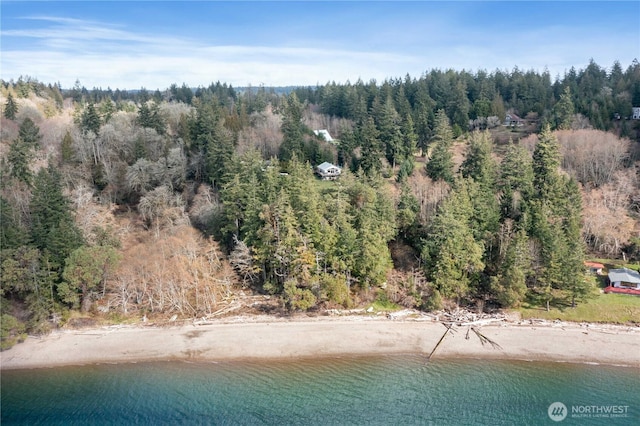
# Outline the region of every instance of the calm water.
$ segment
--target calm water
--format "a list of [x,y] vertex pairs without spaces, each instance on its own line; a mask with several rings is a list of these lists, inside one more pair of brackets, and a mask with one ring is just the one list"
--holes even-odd
[[[427,364],[418,355],[368,358],[338,358],[309,361],[247,363],[146,363],[14,371],[3,371],[1,379],[1,425],[20,424],[36,425],[111,424],[171,425],[186,424],[252,425],[259,424],[284,425],[388,425],[431,424],[435,425],[640,424],[640,371],[634,368],[556,363],[513,362],[478,360],[433,360]],[[586,417],[584,406],[627,406],[625,417]],[[564,421],[556,423],[547,415],[548,405],[557,401],[564,403],[569,413]],[[571,410],[577,407],[583,411],[580,418],[572,417]]]

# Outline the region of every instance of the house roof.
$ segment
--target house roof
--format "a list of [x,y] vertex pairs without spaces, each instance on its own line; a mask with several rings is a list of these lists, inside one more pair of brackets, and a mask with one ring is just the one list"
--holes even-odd
[[323,136],[324,140],[328,142],[332,142],[334,140],[326,129],[321,129],[319,130],[314,130],[314,134],[319,136]]
[[602,263],[586,261],[585,260],[584,264],[586,267],[595,268],[600,268],[600,269],[604,268],[604,265]]
[[507,112],[506,117],[513,121],[523,121],[523,119],[519,117],[519,116],[514,113],[508,113]]
[[341,170],[340,167],[336,166],[331,163],[327,162],[324,162],[316,167],[316,168],[322,172],[326,172],[331,168],[335,168],[339,170]]
[[623,282],[635,284],[640,284],[640,273],[626,268],[620,269],[613,269],[609,271],[608,275],[610,282]]

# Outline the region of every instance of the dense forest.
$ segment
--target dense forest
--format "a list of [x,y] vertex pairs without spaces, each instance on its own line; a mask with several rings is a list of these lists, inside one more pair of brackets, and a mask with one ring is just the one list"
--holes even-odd
[[[636,60],[624,71],[617,61],[608,70],[592,62],[583,70],[572,69],[553,81],[547,72],[431,70],[420,77],[290,88],[283,93],[266,87],[234,88],[221,82],[198,88],[174,85],[164,91],[84,89],[79,81],[72,89],[23,77],[0,84],[1,120],[0,245],[3,347],[9,347],[22,332],[43,333],[66,322],[75,313],[116,319],[176,315],[182,318],[207,317],[241,290],[277,297],[284,311],[358,306],[371,301],[427,310],[463,305],[484,309],[517,306],[524,302],[545,306],[573,306],[595,294],[595,280],[584,271],[586,255],[640,261],[640,120],[632,120],[632,107],[640,107],[640,65]],[[344,168],[336,181],[318,180],[313,168],[325,160]],[[326,129],[336,140],[329,142],[313,130]]]

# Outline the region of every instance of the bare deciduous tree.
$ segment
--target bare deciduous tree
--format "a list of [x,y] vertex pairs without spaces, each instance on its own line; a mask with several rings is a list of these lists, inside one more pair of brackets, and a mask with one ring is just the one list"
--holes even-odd
[[637,192],[637,187],[634,181],[635,170],[631,169],[617,172],[610,183],[585,191],[583,198],[584,215],[583,224],[583,235],[590,248],[606,256],[618,256],[624,245],[628,243],[630,238],[639,231],[637,221],[630,214],[632,198]]
[[109,295],[112,305],[119,306],[123,313],[143,310],[152,313],[176,313],[182,316],[193,317],[212,314],[222,302],[230,297],[233,284],[238,281],[228,262],[224,260],[216,243],[210,239],[203,239],[194,228],[185,225],[175,228],[173,232],[159,238],[147,239],[126,249],[124,253],[127,262],[122,262],[109,284]]
[[576,130],[572,131],[557,131],[556,135],[560,145],[563,159],[562,166],[579,181],[585,185],[600,186],[611,181],[616,171],[622,169],[629,153],[630,143],[629,139],[621,139],[611,133],[597,130]]
[[138,205],[138,210],[144,220],[150,225],[155,225],[157,238],[161,228],[189,224],[189,219],[185,212],[185,206],[181,196],[175,193],[165,186],[159,186],[142,197]]
[[408,178],[408,183],[413,195],[417,198],[420,208],[419,217],[420,223],[424,225],[428,223],[435,213],[438,205],[448,194],[450,190],[450,185],[442,180],[434,181],[428,177],[421,170]]

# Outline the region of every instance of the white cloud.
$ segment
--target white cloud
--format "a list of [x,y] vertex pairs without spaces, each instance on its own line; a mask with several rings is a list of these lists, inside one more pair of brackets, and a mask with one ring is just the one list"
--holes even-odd
[[218,80],[240,86],[249,84],[282,85],[298,84],[311,85],[332,80],[343,81],[360,77],[382,79],[406,72],[407,66],[419,64],[418,58],[396,53],[326,49],[318,48],[226,45],[218,46],[208,45],[196,40],[139,34],[96,22],[54,17],[37,17],[36,20],[57,25],[33,30],[14,30],[2,31],[2,36],[35,39],[35,48],[6,50],[2,54],[2,77],[8,79],[27,74],[45,82],[60,81],[64,87],[71,87],[77,78],[87,87],[137,88],[144,86],[151,89],[167,87],[171,84],[185,82],[193,86],[205,85]]
[[[498,31],[479,31],[467,28],[458,30],[447,37],[442,24],[431,24],[423,29],[411,27],[400,38],[393,39],[393,29],[382,31],[368,44],[360,40],[350,45],[339,40],[306,40],[290,37],[283,46],[214,44],[205,40],[164,34],[158,35],[133,32],[125,27],[93,21],[47,16],[28,18],[42,26],[35,29],[1,30],[4,47],[1,59],[2,78],[7,80],[26,74],[47,83],[59,81],[65,87],[71,87],[77,78],[88,88],[96,87],[164,89],[173,83],[197,86],[217,81],[230,83],[235,86],[254,85],[313,85],[333,80],[337,82],[401,77],[408,73],[415,77],[433,68],[475,71],[479,69],[493,70],[532,69],[541,73],[547,67],[552,78],[573,66],[581,69],[592,57],[599,65],[609,67],[617,58],[624,64],[634,58],[619,57],[621,50],[612,49],[616,39],[633,40],[637,35],[637,29],[605,36],[601,33],[586,29],[579,33],[570,28],[554,27],[525,30],[506,35]],[[625,51],[635,47],[632,41]],[[636,52],[640,49],[636,40]]]

